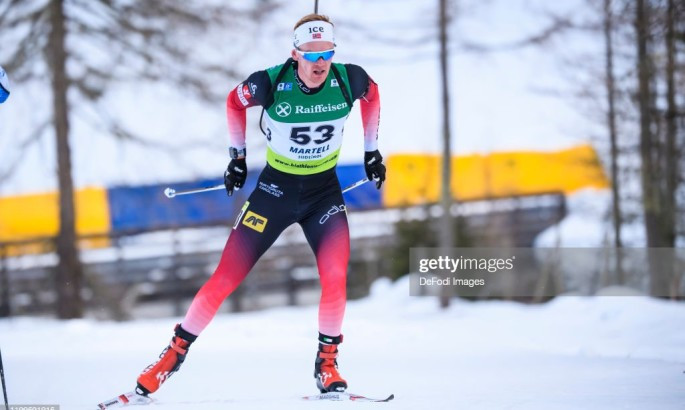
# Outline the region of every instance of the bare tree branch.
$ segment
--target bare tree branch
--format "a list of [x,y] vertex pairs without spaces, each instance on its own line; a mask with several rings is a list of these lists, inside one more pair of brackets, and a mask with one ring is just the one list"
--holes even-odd
[[17,150],[18,152],[4,169],[0,171],[0,184],[3,183],[9,179],[23,161],[29,148],[35,143],[39,141],[43,134],[51,124],[52,119],[42,121],[24,140],[17,144]]

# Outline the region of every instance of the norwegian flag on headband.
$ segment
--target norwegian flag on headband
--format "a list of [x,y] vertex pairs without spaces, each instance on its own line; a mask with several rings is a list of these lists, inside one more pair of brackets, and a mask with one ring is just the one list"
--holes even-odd
[[333,32],[333,25],[325,21],[317,20],[305,23],[296,28],[293,33],[293,46],[298,47],[309,42],[326,41],[335,43]]

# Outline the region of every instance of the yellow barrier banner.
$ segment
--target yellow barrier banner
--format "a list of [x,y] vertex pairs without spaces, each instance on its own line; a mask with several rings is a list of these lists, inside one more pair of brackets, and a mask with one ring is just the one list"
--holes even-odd
[[[17,241],[55,236],[59,229],[58,212],[58,196],[56,192],[48,193],[32,194],[0,198],[0,242]],[[110,227],[110,216],[106,188],[85,188],[77,191],[75,195],[76,223],[77,235],[108,234]],[[100,246],[107,245],[100,241],[96,243],[85,243],[84,246]]]
[[[523,151],[497,152],[486,155],[475,154],[453,157],[451,161],[452,172],[451,189],[456,200],[475,200],[523,195],[543,194],[553,192],[571,193],[584,188],[604,189],[611,186],[592,145],[582,145],[559,151],[549,152]],[[440,155],[410,154],[389,155],[387,162],[388,176],[385,186],[383,202],[385,207],[395,207],[438,202],[440,197],[441,173],[441,159]]]

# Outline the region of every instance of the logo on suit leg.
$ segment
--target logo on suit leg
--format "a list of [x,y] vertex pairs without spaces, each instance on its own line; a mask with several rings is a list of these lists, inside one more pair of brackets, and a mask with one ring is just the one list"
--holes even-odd
[[248,211],[244,218],[242,224],[256,231],[261,233],[263,232],[268,221],[268,219],[251,211]]
[[322,216],[319,222],[322,225],[326,223],[330,217],[341,212],[346,212],[346,208],[345,204],[340,204],[342,205],[333,205],[331,209],[325,214]]

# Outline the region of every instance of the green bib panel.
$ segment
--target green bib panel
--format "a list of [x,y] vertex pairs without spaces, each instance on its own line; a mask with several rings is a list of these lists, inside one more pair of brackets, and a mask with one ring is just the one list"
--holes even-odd
[[340,87],[346,87],[347,93],[351,94],[345,65],[334,63],[338,70],[343,84],[339,84],[331,68],[321,90],[314,94],[305,94],[298,86],[293,69],[288,69],[278,84],[274,82],[283,65],[273,67],[267,70],[275,90],[273,103],[265,112],[265,117],[267,140],[267,163],[282,172],[301,175],[318,173],[334,167],[337,162],[342,141],[344,124],[351,110],[344,98]]

